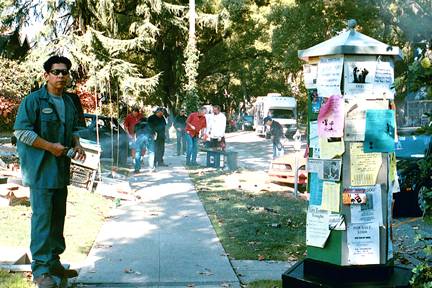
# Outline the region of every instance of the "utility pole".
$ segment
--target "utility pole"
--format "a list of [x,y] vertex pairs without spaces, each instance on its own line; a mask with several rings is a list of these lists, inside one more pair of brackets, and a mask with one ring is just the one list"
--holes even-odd
[[189,43],[194,45],[195,47],[195,18],[196,20],[195,13],[195,0],[189,0]]
[[196,86],[196,78],[198,74],[199,56],[199,52],[196,47],[195,26],[196,13],[195,12],[195,0],[189,0],[189,34],[187,47],[185,52],[186,56],[185,70],[187,81],[185,85],[186,95],[186,108],[188,113],[195,111],[198,107],[198,98]]

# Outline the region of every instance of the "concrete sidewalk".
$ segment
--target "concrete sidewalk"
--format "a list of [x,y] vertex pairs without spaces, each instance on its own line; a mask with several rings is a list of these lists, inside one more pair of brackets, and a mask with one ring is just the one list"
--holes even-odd
[[240,287],[239,281],[202,205],[183,165],[185,156],[173,156],[173,144],[168,144],[165,155],[166,162],[171,166],[162,168],[153,174],[143,173],[130,178],[131,186],[137,190],[136,194],[141,198],[138,202],[123,203],[103,226],[76,281],[78,287],[216,287]]

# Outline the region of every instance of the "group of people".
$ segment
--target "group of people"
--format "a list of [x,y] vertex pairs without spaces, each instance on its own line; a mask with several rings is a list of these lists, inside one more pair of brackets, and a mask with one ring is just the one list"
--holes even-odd
[[[43,64],[45,85],[26,96],[20,105],[14,125],[14,135],[17,140],[17,146],[24,184],[30,187],[30,201],[32,209],[31,226],[31,236],[32,272],[37,288],[49,288],[58,287],[55,278],[76,277],[77,271],[64,268],[60,261],[60,255],[65,251],[65,241],[63,233],[66,211],[67,187],[70,183],[70,163],[72,158],[83,162],[87,156],[79,141],[80,114],[73,99],[65,91],[72,64],[68,58],[61,56],[52,56]],[[178,157],[185,154],[187,167],[198,165],[197,160],[199,138],[203,139],[207,148],[225,150],[226,117],[219,106],[215,105],[209,109],[205,106],[187,116],[183,108],[174,119],[173,126],[176,130]],[[166,130],[170,127],[166,108],[157,108],[147,119],[136,106],[125,119],[124,127],[130,139],[131,156],[134,160],[134,171],[139,172],[141,168],[141,157],[148,152],[148,165],[151,172],[157,167],[168,166],[164,161],[165,143],[167,136]],[[281,143],[283,136],[282,126],[268,116],[264,121],[270,128],[273,139],[274,158],[283,150]]]
[[166,120],[165,116],[166,112],[164,108],[157,108],[152,115],[147,118],[140,112],[139,108],[134,107],[131,113],[126,116],[124,123],[124,127],[129,139],[129,145],[131,152],[131,156],[134,161],[134,171],[139,172],[141,168],[141,157],[146,153],[148,153],[148,161],[150,172],[154,171],[156,167],[162,167],[167,166],[163,159],[165,148],[166,132],[165,134]]
[[[78,274],[76,270],[64,268],[59,258],[66,248],[63,232],[66,213],[67,187],[70,183],[70,160],[85,161],[86,153],[79,141],[80,115],[73,98],[64,90],[70,79],[71,62],[67,57],[55,55],[48,58],[43,65],[45,84],[25,97],[19,107],[14,126],[14,130],[24,185],[29,186],[32,212],[31,221],[31,238],[30,249],[32,256],[32,271],[35,284],[39,288],[55,288],[59,286],[59,279],[76,277]],[[219,106],[213,106],[212,113],[203,107],[187,116],[185,110],[180,110],[173,123],[177,136],[177,155],[186,154],[186,166],[197,165],[198,139],[203,137],[209,147],[225,147],[224,138],[226,119]],[[125,118],[124,126],[130,138],[131,150],[135,171],[141,170],[141,156],[148,152],[148,162],[151,172],[158,166],[167,166],[163,159],[164,155],[167,123],[167,114],[165,108],[157,108],[152,115],[147,118],[137,108]]]
[[[129,138],[129,145],[131,152],[131,156],[134,162],[134,170],[136,173],[140,172],[141,166],[141,159],[147,152],[149,171],[154,172],[156,167],[160,167],[169,166],[164,161],[165,146],[167,135],[166,131],[170,128],[167,112],[165,108],[158,107],[152,115],[147,118],[141,113],[139,107],[134,107],[131,113],[127,115],[124,121],[124,126]],[[181,109],[178,115],[176,115],[172,124],[176,131],[177,145],[177,156],[186,155],[186,166],[194,166],[198,165],[196,158],[198,153],[198,139],[202,138],[208,148],[214,148],[225,149],[225,140],[226,118],[218,105],[212,106],[212,111],[208,111],[206,107],[202,107],[196,112],[194,112],[187,116],[185,110]]]

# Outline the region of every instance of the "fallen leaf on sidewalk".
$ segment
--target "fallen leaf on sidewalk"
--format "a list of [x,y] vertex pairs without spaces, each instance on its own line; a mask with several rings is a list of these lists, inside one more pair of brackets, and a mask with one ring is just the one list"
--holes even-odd
[[106,244],[98,244],[94,245],[94,248],[104,249],[107,248],[112,248],[112,245]]
[[206,267],[205,271],[198,272],[198,274],[208,276],[214,275],[214,273],[213,273],[208,269]]
[[130,268],[125,268],[124,271],[124,273],[129,273],[127,274],[134,273],[134,271]]

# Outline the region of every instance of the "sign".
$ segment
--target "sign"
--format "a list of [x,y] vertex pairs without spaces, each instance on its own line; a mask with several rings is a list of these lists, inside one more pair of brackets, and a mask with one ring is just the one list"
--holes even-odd
[[353,265],[380,264],[380,254],[379,227],[377,223],[357,224],[352,223],[348,225],[347,234],[348,256],[348,264]]
[[387,57],[379,56],[376,65],[376,70],[374,79],[373,84],[373,89],[375,97],[379,99],[394,99],[395,91],[393,87],[394,77],[394,65],[392,59]]
[[388,110],[366,110],[366,123],[364,151],[367,152],[395,152],[395,112],[392,110],[386,109]]
[[324,181],[323,183],[322,198],[321,209],[330,211],[335,212],[339,212],[340,196],[340,185],[339,183]]
[[353,99],[351,100],[347,100],[345,104],[345,117],[344,140],[347,141],[364,141],[365,136],[366,124],[366,109],[387,109],[389,106],[388,100],[371,100]]
[[312,149],[313,153],[314,154],[312,154],[314,158],[319,158],[320,156],[320,152],[319,148],[320,146],[319,144],[318,127],[317,121],[311,121],[309,124],[309,148]]
[[338,94],[339,95],[333,95],[328,98],[326,102],[322,105],[318,115],[318,135],[321,137],[343,137],[344,119],[344,102],[342,96]]
[[350,144],[350,170],[351,186],[368,186],[375,185],[379,171],[382,165],[382,157],[381,153],[363,153],[363,143],[355,142]]
[[365,204],[355,205],[350,205],[351,215],[351,223],[376,223],[380,226],[383,225],[383,215],[382,206],[381,191],[381,187],[378,183],[377,185],[368,187],[356,188],[363,190],[367,200]]
[[327,160],[321,159],[309,158],[307,164],[307,168],[310,173],[317,173],[319,179],[323,180],[338,181],[340,180],[341,170],[341,163],[342,163],[340,159],[335,159]]
[[317,85],[318,95],[321,97],[329,97],[332,95],[340,95],[341,93],[340,87],[342,75],[343,67],[344,55],[337,55],[335,56],[325,56],[321,57],[318,64],[318,68]]
[[330,213],[329,211],[321,210],[319,206],[309,205],[307,214],[306,225],[306,245],[311,246],[323,248],[330,234],[329,225],[329,217]]
[[345,151],[345,147],[344,143],[343,138],[326,138],[321,137],[319,140],[320,158],[323,159],[332,159],[338,156],[342,156],[342,155]]
[[346,99],[355,98],[372,99],[374,98],[373,91],[376,66],[376,56],[346,56],[344,66],[344,95]]
[[317,173],[310,173],[309,180],[309,188],[310,192],[309,203],[311,205],[321,206],[322,201],[323,181],[319,178]]
[[306,88],[308,89],[312,89],[316,88],[317,84],[318,65],[314,64],[304,64],[303,67],[304,83]]

